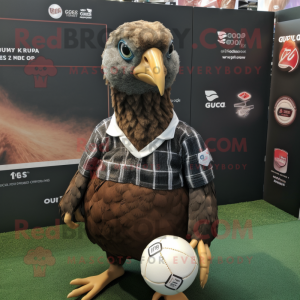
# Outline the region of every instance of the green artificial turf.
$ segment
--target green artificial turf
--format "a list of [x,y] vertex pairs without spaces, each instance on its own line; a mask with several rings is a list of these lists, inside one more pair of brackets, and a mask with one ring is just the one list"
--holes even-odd
[[293,221],[298,220],[295,217],[283,211],[263,200],[255,200],[257,201],[246,202],[235,204],[221,205],[218,207],[218,211],[219,219],[224,221],[221,223],[225,224],[229,223],[231,226],[235,225],[239,223],[242,227],[251,225],[252,226],[259,226],[275,224]]
[[[209,279],[205,289],[201,290],[198,278],[186,292],[187,297],[191,300],[239,300],[243,299],[276,300],[300,300],[300,222],[295,218],[290,216],[264,201],[253,202],[219,206],[219,217],[227,222],[220,226],[220,236],[213,241],[211,248],[213,258],[210,270]],[[59,225],[59,239],[52,239],[51,233],[46,234],[47,228],[43,228],[43,232],[35,233],[30,230],[24,231],[25,237],[12,232],[0,234],[0,299],[11,300],[59,300],[66,299],[67,294],[74,289],[69,283],[74,278],[96,275],[107,269],[108,265],[105,259],[105,254],[98,246],[91,243],[87,238],[84,232],[83,223],[74,231],[68,230],[65,225]],[[140,274],[139,262],[132,261],[125,265],[126,272],[124,276],[109,285],[94,299],[113,300],[152,299],[153,292],[146,284]],[[38,277],[34,273],[34,266],[25,264],[24,260],[29,250],[42,247],[51,251],[55,261],[54,265],[46,267],[45,277]],[[244,230],[244,224],[251,219],[252,226]],[[234,220],[239,220],[241,230],[236,224],[233,228]]]

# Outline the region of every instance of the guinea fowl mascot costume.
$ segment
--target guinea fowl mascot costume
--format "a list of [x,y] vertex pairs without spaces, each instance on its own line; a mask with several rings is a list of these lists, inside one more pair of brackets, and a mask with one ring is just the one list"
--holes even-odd
[[[91,299],[112,281],[124,274],[123,265],[127,258],[139,260],[145,247],[155,238],[166,235],[177,236],[188,240],[193,248],[197,247],[200,259],[200,282],[202,289],[207,281],[211,256],[209,248],[211,242],[217,234],[217,204],[213,181],[212,158],[199,133],[177,117],[170,99],[171,87],[179,70],[179,55],[174,49],[172,33],[159,22],[137,21],[123,24],[111,33],[104,49],[102,67],[105,79],[111,90],[112,105],[114,109],[113,116],[101,121],[95,128],[86,146],[77,171],[59,205],[60,211],[65,223],[74,230],[78,225],[71,220],[84,221],[87,234],[89,239],[100,246],[106,253],[111,267],[100,275],[71,281],[72,285],[83,285],[69,294],[67,298],[76,297],[87,292],[83,300]],[[167,296],[155,293],[152,299],[183,300],[188,298],[182,293],[172,296]]]

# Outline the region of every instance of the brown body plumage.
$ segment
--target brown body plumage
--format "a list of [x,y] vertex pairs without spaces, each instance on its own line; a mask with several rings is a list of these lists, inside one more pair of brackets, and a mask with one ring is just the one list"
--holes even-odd
[[163,96],[157,93],[151,93],[151,92],[140,95],[132,95],[130,96],[120,92],[113,88],[111,88],[112,104],[116,116],[117,124],[138,151],[142,149],[163,132],[168,126],[173,116],[173,105],[170,99],[170,89],[166,89]]
[[167,234],[186,238],[188,222],[188,191],[184,188],[177,189],[170,191],[155,190],[130,184],[123,184],[110,181],[104,181],[98,178],[95,178],[90,181],[84,200],[86,229],[88,236],[93,243],[96,243],[106,252],[108,257],[113,257],[116,264],[118,260],[118,257],[122,257],[122,264],[127,257],[140,260],[143,251],[150,242],[157,237]]

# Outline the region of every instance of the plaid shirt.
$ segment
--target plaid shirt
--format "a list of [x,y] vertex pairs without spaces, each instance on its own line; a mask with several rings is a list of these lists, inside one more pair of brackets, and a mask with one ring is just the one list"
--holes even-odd
[[[109,117],[98,124],[94,130],[86,146],[79,164],[79,172],[86,177],[91,177],[95,175],[100,179],[113,181],[123,183],[129,183],[153,189],[164,190],[170,190],[182,187],[185,185],[189,188],[197,188],[202,186],[214,179],[214,175],[212,167],[212,158],[201,136],[194,129],[184,122],[179,121],[174,111],[172,121],[164,133],[139,152],[135,148],[116,124],[115,116]],[[111,131],[112,124],[116,129]],[[106,132],[112,132],[111,135]]]

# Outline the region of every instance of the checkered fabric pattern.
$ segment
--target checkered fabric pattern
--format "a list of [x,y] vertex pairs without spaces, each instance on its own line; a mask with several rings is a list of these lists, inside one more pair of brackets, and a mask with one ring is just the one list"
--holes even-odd
[[211,161],[207,167],[199,163],[198,154],[206,149],[205,143],[200,135],[191,126],[180,120],[176,128],[174,138],[169,140],[165,140],[160,146],[149,155],[141,158],[137,158],[130,153],[118,137],[114,137],[107,134],[106,131],[110,123],[111,117],[108,117],[96,126],[86,146],[79,164],[79,171],[83,176],[88,177],[96,176],[103,180],[108,180],[123,183],[129,183],[153,189],[164,190],[170,190],[182,187],[185,185],[189,188],[198,188],[210,182],[214,177],[211,154],[209,153]]

